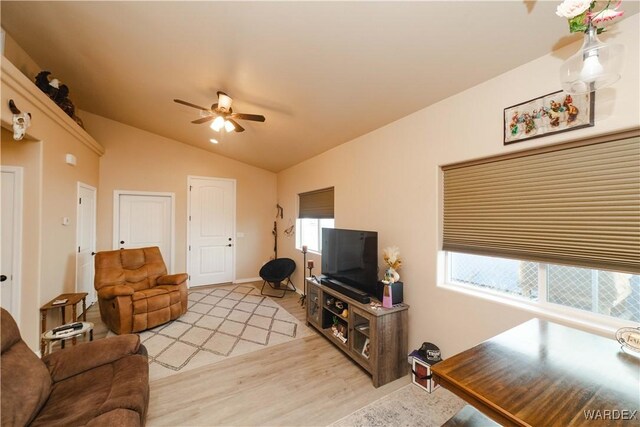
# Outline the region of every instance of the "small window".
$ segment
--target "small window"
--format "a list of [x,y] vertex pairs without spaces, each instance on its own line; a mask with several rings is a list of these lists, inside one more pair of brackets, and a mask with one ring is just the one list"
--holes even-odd
[[299,194],[299,207],[298,218],[296,222],[296,248],[301,249],[304,245],[311,251],[321,253],[322,237],[322,228],[334,228],[334,187],[322,189]]
[[296,226],[297,230],[296,235],[296,247],[300,250],[305,244],[310,251],[321,253],[322,249],[321,245],[322,243],[322,228],[334,228],[335,219],[304,218],[296,220]]

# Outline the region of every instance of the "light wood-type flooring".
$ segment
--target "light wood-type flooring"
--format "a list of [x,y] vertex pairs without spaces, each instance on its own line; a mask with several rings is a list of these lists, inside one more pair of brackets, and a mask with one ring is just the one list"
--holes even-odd
[[[369,375],[323,337],[315,333],[311,336],[274,346],[151,382],[147,425],[179,426],[183,425],[264,426],[322,426],[327,425],[411,382],[408,376],[374,389]],[[304,322],[305,312],[298,302],[299,295],[288,292],[284,298],[275,300],[294,316]],[[98,308],[96,304],[87,311],[87,320],[95,323],[94,335],[96,339],[105,337],[108,329],[100,320]]]

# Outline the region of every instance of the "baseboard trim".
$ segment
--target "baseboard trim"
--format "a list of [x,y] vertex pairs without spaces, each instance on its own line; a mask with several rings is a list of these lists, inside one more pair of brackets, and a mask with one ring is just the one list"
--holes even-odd
[[258,282],[263,280],[259,277],[255,277],[253,278],[237,279],[232,282],[235,284],[240,284],[254,282],[258,281]]

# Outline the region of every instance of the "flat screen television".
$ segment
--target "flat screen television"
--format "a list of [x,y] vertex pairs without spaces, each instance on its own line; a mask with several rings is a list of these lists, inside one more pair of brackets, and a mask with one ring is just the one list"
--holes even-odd
[[376,290],[378,271],[377,261],[378,257],[377,232],[355,230],[322,228],[322,258],[321,273],[325,276],[361,290],[371,295],[376,295]]

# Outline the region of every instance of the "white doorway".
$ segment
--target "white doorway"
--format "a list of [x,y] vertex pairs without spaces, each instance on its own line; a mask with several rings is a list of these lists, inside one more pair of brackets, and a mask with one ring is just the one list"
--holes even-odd
[[0,203],[1,217],[0,238],[1,244],[0,275],[0,290],[1,306],[11,313],[17,324],[20,325],[20,305],[22,237],[23,189],[23,167],[1,166],[0,190],[1,198]]
[[97,191],[94,187],[78,182],[77,195],[78,195],[77,218],[77,243],[76,266],[76,292],[85,292],[88,294],[87,299],[87,305],[90,306],[96,301],[96,293],[94,287],[94,262],[96,235],[96,195]]
[[210,178],[202,177],[188,177],[188,245],[187,249],[188,271],[190,278],[190,286],[194,286],[225,283],[232,282],[235,278],[235,221],[236,199],[236,181],[231,179]]
[[175,197],[173,193],[142,192],[115,190],[114,195],[114,223],[113,248],[118,249],[141,248],[141,247],[158,246],[169,272],[172,273],[174,269],[174,237]]

